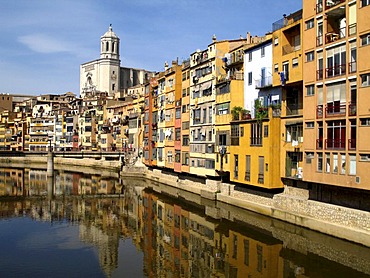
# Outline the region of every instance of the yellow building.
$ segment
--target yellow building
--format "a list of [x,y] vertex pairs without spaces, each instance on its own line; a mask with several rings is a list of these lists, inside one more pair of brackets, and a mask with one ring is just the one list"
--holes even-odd
[[216,95],[215,118],[215,130],[216,134],[215,141],[216,147],[215,151],[217,152],[216,157],[215,170],[221,171],[221,175],[230,172],[230,163],[229,156],[230,152],[229,148],[230,144],[230,123],[236,113],[239,118],[239,111],[236,107],[243,107],[244,99],[244,49],[245,45],[244,44],[231,50],[225,58],[226,74],[217,76],[216,85]]
[[[305,138],[304,142],[305,156],[303,168],[303,177],[305,181],[313,183],[319,196],[330,186],[338,186],[337,190],[346,191],[356,189],[364,189],[369,190],[370,178],[367,174],[369,169],[370,149],[368,141],[370,137],[370,116],[369,105],[370,83],[370,62],[368,58],[370,54],[370,1],[324,1],[308,0],[303,2],[303,19],[306,27],[303,34],[304,42],[304,85],[305,89],[304,100],[304,130]],[[355,199],[350,202],[356,203]]]
[[303,154],[302,144],[303,140],[303,75],[302,71],[303,67],[302,34],[303,27],[302,18],[302,9],[281,19],[273,24],[273,72],[273,87],[281,90],[282,99],[281,100],[281,134],[279,135],[281,144],[280,165],[281,165],[280,172],[281,177],[286,178],[302,178]]
[[270,189],[282,187],[280,176],[280,169],[281,165],[277,162],[280,154],[280,114],[277,114],[271,106],[268,111],[268,116],[260,119],[257,117],[254,119],[236,120],[231,122],[230,167],[230,181],[248,185]]

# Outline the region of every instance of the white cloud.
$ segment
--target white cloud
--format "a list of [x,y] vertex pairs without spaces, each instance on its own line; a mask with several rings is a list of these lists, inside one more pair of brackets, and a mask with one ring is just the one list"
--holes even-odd
[[36,52],[43,53],[69,52],[71,52],[73,48],[72,48],[65,43],[65,41],[61,40],[42,34],[31,34],[23,36],[22,36],[18,38],[18,41],[25,45],[32,50]]

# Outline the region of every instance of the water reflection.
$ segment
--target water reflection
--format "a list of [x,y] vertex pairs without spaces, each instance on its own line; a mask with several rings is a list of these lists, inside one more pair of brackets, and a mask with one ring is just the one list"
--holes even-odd
[[[129,275],[133,277],[143,276],[150,277],[350,277],[370,277],[370,252],[367,248],[305,230],[295,230],[294,226],[273,222],[277,225],[266,225],[266,221],[257,215],[247,214],[245,222],[211,218],[206,211],[207,205],[174,199],[147,189],[135,183],[123,187],[118,178],[113,173],[110,177],[97,174],[58,172],[54,182],[56,197],[52,199],[46,198],[47,184],[46,171],[26,169],[0,169],[0,195],[5,196],[0,199],[0,215],[2,219],[29,218],[40,223],[52,223],[54,228],[67,224],[73,227],[78,227],[78,241],[85,245],[94,247],[97,252],[99,265],[105,277],[116,277],[129,274],[130,268],[140,269],[140,273]],[[125,262],[136,255],[138,251],[144,255],[142,260],[136,259],[129,267],[121,267]],[[0,220],[0,229],[11,228],[12,221],[5,223]],[[124,246],[122,240],[131,240],[133,249]],[[226,214],[243,214],[243,211],[229,210]],[[13,260],[27,260],[20,253]],[[119,196],[111,195],[122,190],[123,194]],[[27,198],[10,198],[10,196],[27,196]],[[30,269],[24,269],[23,277]],[[84,256],[83,247],[79,256]],[[0,269],[4,266],[0,263]]]

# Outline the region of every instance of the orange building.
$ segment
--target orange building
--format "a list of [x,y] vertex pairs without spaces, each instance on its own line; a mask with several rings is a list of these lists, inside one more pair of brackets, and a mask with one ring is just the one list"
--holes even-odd
[[347,0],[333,1],[327,1],[305,0],[303,4],[303,12],[304,30],[303,35],[304,45],[303,49],[305,62],[304,69],[304,139],[305,158],[303,162],[304,180],[312,183],[319,199],[333,186],[340,190],[364,189],[369,190],[370,178],[367,174],[370,160],[370,146],[368,142],[370,135],[370,115],[369,104],[370,82],[370,62],[368,58],[370,54],[370,1],[351,1]]

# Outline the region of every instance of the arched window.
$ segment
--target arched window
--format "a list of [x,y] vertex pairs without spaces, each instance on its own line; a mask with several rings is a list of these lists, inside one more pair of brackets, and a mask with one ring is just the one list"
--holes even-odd
[[112,42],[112,52],[114,53],[115,42]]
[[106,51],[109,51],[109,42],[106,42]]

